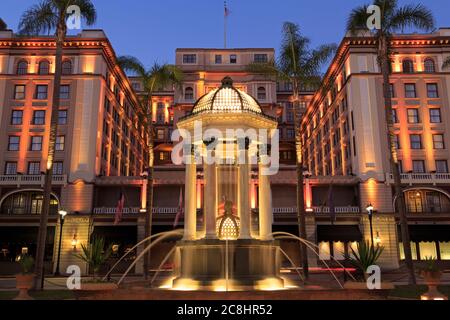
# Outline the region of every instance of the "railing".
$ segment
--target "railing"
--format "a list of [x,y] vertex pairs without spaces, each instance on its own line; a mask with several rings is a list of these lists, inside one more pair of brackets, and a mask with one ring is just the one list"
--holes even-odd
[[[45,182],[45,175],[0,175],[0,185],[15,185],[19,187],[22,185],[37,185],[44,186]],[[53,175],[52,184],[59,185],[65,185],[67,182],[67,175]]]
[[[173,214],[177,213],[178,208],[170,207],[155,207],[157,208],[153,208],[152,212],[155,214]],[[93,209],[94,214],[116,214],[117,210],[117,207],[97,207]],[[141,211],[139,207],[125,207],[123,210],[123,214],[137,214]]]
[[[401,176],[402,183],[411,185],[415,183],[420,183],[437,185],[435,184],[439,183],[450,183],[450,173],[402,173]],[[394,181],[393,175],[387,172],[386,177],[387,183],[393,183]]]
[[[335,213],[338,214],[355,213],[353,214],[360,213],[360,209],[359,207],[349,206],[345,206],[343,207],[335,207]],[[273,213],[276,214],[289,214],[298,212],[296,207],[279,207],[277,208],[273,208]],[[329,214],[330,212],[330,207],[313,207],[312,209],[315,214]]]
[[[351,213],[355,214],[360,213],[360,209],[359,207],[349,206],[346,206],[342,207],[336,207],[334,208],[334,212],[337,214],[342,214]],[[313,212],[317,214],[329,214],[330,212],[330,207],[313,207]]]

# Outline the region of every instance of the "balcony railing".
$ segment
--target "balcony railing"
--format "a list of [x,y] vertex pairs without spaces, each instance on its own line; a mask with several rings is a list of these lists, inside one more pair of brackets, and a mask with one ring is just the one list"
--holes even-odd
[[[354,213],[352,214],[360,213],[360,208],[358,207],[349,206],[345,206],[343,207],[335,207],[335,213],[338,214],[343,214]],[[277,208],[273,208],[273,213],[276,214],[287,214],[296,213],[297,211],[297,207],[279,207]],[[330,212],[330,207],[313,207],[312,209],[315,214],[329,214]]]
[[[444,184],[450,183],[450,173],[401,173],[401,179],[402,183],[411,185],[416,184],[431,184],[435,185],[441,183],[446,183]],[[386,179],[387,183],[394,183],[394,179],[392,174],[386,173]]]
[[[173,214],[177,213],[178,208],[170,207],[157,207],[152,210],[154,214]],[[116,214],[117,210],[117,207],[97,207],[93,209],[94,214]],[[123,210],[123,214],[137,214],[141,211],[139,207],[125,207]]]
[[[37,185],[44,186],[45,182],[45,175],[0,175],[0,185],[15,185],[19,187],[23,185]],[[57,185],[65,185],[67,182],[67,175],[53,175],[52,184]]]

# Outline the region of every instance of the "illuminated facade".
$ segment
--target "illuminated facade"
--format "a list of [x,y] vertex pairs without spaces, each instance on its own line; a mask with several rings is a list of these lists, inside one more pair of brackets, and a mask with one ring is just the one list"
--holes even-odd
[[[304,159],[314,181],[315,177],[326,176],[333,185],[334,205],[343,205],[344,198],[354,197],[350,192],[344,193],[341,181],[354,181],[357,194],[357,203],[362,213],[351,218],[336,211],[336,224],[359,224],[366,240],[370,239],[369,224],[365,209],[371,203],[374,208],[374,238],[386,248],[381,260],[386,264],[393,266],[404,257],[398,230],[399,217],[394,213],[393,180],[390,171],[382,80],[376,56],[377,45],[372,37],[345,37],[325,77],[323,85],[328,90],[316,93],[302,122],[303,150]],[[393,59],[391,81],[397,149],[405,195],[414,258],[421,261],[430,256],[448,261],[450,252],[449,205],[450,175],[448,169],[450,136],[448,130],[450,119],[449,80],[448,70],[442,70],[443,61],[450,53],[450,29],[440,29],[434,33],[425,35],[407,35],[395,36],[391,39]],[[318,239],[325,255],[336,242],[331,239]],[[313,206],[319,205],[313,189]]]
[[[145,180],[140,176],[146,164],[145,133],[141,121],[145,121],[137,102],[146,97],[138,78],[127,77],[117,65],[113,49],[102,31],[90,30],[68,39],[65,48],[65,64],[61,94],[59,140],[55,168],[52,209],[56,213],[58,206],[69,212],[64,223],[61,270],[75,262],[72,254],[93,235],[105,237],[115,248],[115,257],[144,237],[144,216],[140,211],[145,205]],[[325,77],[326,91],[303,88],[301,105],[305,115],[302,124],[304,162],[310,174],[305,181],[306,226],[308,239],[318,244],[320,257],[329,261],[331,253],[341,261],[358,240],[370,238],[366,206],[374,205],[374,240],[386,247],[381,262],[387,268],[396,268],[402,256],[398,236],[398,218],[393,211],[392,181],[389,168],[383,106],[381,75],[376,61],[376,45],[373,39],[345,37]],[[449,236],[450,212],[449,135],[447,128],[450,122],[449,71],[441,69],[442,62],[450,53],[450,30],[442,29],[432,34],[394,37],[392,86],[399,149],[415,258],[420,259],[432,254],[443,260],[450,259]],[[171,163],[173,144],[170,138],[180,119],[190,115],[196,100],[220,87],[224,76],[231,76],[235,87],[256,99],[265,114],[276,119],[280,133],[280,168],[278,174],[270,177],[274,231],[285,231],[298,234],[296,211],[296,182],[292,88],[289,83],[278,83],[270,77],[247,73],[247,63],[270,61],[276,53],[273,49],[250,48],[246,49],[177,49],[175,64],[183,70],[184,78],[181,88],[166,88],[154,94],[152,104],[155,143],[155,175],[153,232],[172,230],[181,194],[185,203],[186,167]],[[16,266],[11,261],[23,250],[34,251],[41,201],[38,191],[42,187],[48,136],[54,45],[51,38],[19,38],[7,31],[0,34],[0,126],[4,134],[0,140],[0,165],[4,171],[0,176],[1,211],[0,218],[1,272],[11,273]],[[195,178],[195,207],[200,218],[208,206],[208,191],[204,183],[204,171],[199,169]],[[251,169],[249,208],[253,216],[260,208],[258,168]],[[58,216],[54,213],[49,219],[48,272],[56,254]],[[159,245],[150,255],[156,267],[174,244],[166,242]],[[114,227],[114,215],[121,192],[125,197],[124,219]],[[299,260],[297,242],[284,241],[282,246],[295,262]],[[322,266],[316,255],[309,253],[311,266]],[[142,273],[142,265],[137,264],[135,272]]]

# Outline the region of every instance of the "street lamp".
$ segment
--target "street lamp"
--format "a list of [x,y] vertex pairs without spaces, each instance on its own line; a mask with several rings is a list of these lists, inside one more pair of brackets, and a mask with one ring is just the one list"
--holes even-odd
[[59,276],[60,274],[60,259],[61,251],[62,233],[63,229],[64,219],[68,212],[62,209],[58,212],[60,216],[60,230],[59,239],[58,252],[56,269],[54,274],[55,276]]
[[372,246],[374,245],[373,228],[372,220],[374,208],[370,203],[366,208],[368,215],[370,227],[371,242]]

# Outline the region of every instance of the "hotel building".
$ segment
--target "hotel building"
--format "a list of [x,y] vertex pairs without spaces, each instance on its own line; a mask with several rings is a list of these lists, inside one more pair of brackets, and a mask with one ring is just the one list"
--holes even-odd
[[[82,264],[73,257],[73,253],[95,236],[103,236],[114,249],[114,260],[144,237],[144,214],[139,212],[145,205],[145,181],[141,176],[147,162],[143,114],[138,102],[146,97],[138,78],[126,76],[118,66],[112,46],[102,31],[90,30],[68,39],[65,46],[63,86],[61,90],[60,122],[54,181],[53,213],[49,219],[47,271],[54,269],[59,237],[58,207],[67,211],[62,238],[61,271],[71,264]],[[376,58],[376,44],[372,37],[344,37],[320,89],[303,87],[301,105],[304,116],[301,127],[304,147],[303,158],[309,173],[305,182],[308,239],[318,244],[320,259],[329,260],[331,254],[341,261],[358,240],[370,239],[369,223],[366,208],[369,203],[374,207],[373,222],[374,240],[385,247],[380,263],[386,268],[398,268],[402,255],[389,166],[382,91],[382,79]],[[442,62],[450,53],[450,30],[442,29],[433,34],[396,36],[392,39],[393,57],[392,91],[395,109],[396,127],[414,256],[418,261],[431,254],[442,260],[450,260],[450,176],[448,168],[450,138],[446,128],[450,122],[450,72],[441,69]],[[274,48],[249,48],[245,49],[177,49],[175,64],[185,73],[181,87],[167,88],[156,93],[151,101],[155,142],[155,183],[152,233],[173,229],[180,195],[184,190],[185,168],[171,163],[171,134],[180,118],[189,114],[198,98],[220,86],[224,76],[231,76],[235,86],[256,98],[265,114],[277,119],[280,131],[280,170],[270,178],[275,231],[282,230],[297,234],[295,149],[291,86],[264,75],[250,74],[245,67],[252,62],[267,62],[275,56]],[[42,198],[39,192],[43,182],[42,173],[46,155],[50,115],[54,45],[51,38],[19,38],[8,31],[0,33],[0,127],[4,134],[0,141],[0,162],[4,169],[0,179],[0,274],[13,273],[17,266],[13,261],[22,250],[34,252]],[[174,243],[165,241],[152,251],[152,267],[156,267]],[[252,175],[250,202],[252,211],[258,212],[258,181],[256,170]],[[204,205],[205,196],[199,167],[197,183],[197,211],[200,218]],[[121,192],[125,195],[124,218],[118,225],[114,225],[114,213]],[[298,262],[298,243],[286,241],[281,246]],[[322,266],[315,253],[309,252],[311,266]],[[123,270],[136,255],[131,255],[117,270]],[[134,271],[141,274],[143,265],[138,264]]]

